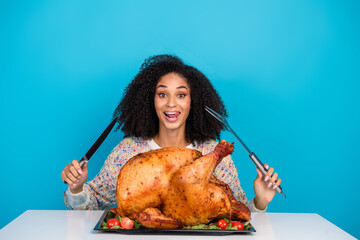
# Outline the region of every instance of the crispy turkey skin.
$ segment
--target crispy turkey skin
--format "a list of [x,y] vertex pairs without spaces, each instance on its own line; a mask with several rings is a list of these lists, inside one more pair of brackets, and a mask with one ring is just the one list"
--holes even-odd
[[233,152],[234,146],[226,141],[222,140],[215,148],[213,152],[202,156],[201,152],[195,150],[184,148],[175,148],[171,147],[159,149],[136,155],[127,162],[121,169],[119,174],[116,192],[117,208],[119,215],[132,217],[148,228],[178,228],[184,226],[191,226],[201,224],[206,224],[213,220],[228,217],[244,220],[250,220],[250,211],[243,203],[236,200],[227,184],[215,178],[213,171],[223,158]]

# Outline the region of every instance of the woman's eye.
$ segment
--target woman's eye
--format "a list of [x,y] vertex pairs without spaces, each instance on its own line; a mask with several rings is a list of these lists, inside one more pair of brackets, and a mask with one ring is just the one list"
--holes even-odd
[[158,93],[159,97],[164,98],[162,97],[166,97],[166,94],[164,93],[159,93],[159,95]]
[[178,94],[179,99],[180,98],[184,98],[187,94]]

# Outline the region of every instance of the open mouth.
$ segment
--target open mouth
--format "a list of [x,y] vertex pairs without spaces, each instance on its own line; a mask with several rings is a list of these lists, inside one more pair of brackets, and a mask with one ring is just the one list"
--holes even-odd
[[164,114],[167,120],[171,122],[173,122],[177,120],[181,113],[176,111],[172,112],[164,112]]

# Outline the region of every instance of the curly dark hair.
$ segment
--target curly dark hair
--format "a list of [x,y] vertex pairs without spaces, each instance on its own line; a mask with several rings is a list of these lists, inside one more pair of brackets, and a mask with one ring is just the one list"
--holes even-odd
[[204,108],[208,106],[223,116],[227,117],[226,109],[220,97],[212,85],[207,77],[194,67],[185,65],[181,59],[175,56],[169,55],[156,55],[146,59],[142,65],[139,72],[125,90],[121,101],[113,113],[114,117],[120,116],[118,120],[119,125],[117,129],[122,126],[121,130],[125,133],[125,136],[131,136],[140,137],[147,139],[154,137],[157,133],[159,129],[159,120],[155,111],[154,98],[157,84],[161,77],[169,73],[173,72],[178,74],[186,79],[190,87],[191,104],[189,116],[186,121],[186,140],[196,144],[202,143],[211,139],[216,139],[220,140],[220,133],[224,127],[222,124],[206,112]]

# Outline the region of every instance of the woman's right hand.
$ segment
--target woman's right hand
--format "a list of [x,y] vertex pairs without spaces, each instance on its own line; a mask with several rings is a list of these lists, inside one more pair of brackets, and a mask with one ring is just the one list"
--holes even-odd
[[79,162],[80,161],[74,160],[66,166],[61,173],[61,177],[63,181],[67,184],[68,184],[70,191],[74,194],[82,192],[84,183],[86,182],[88,173],[87,165],[87,161],[82,167],[81,169]]

